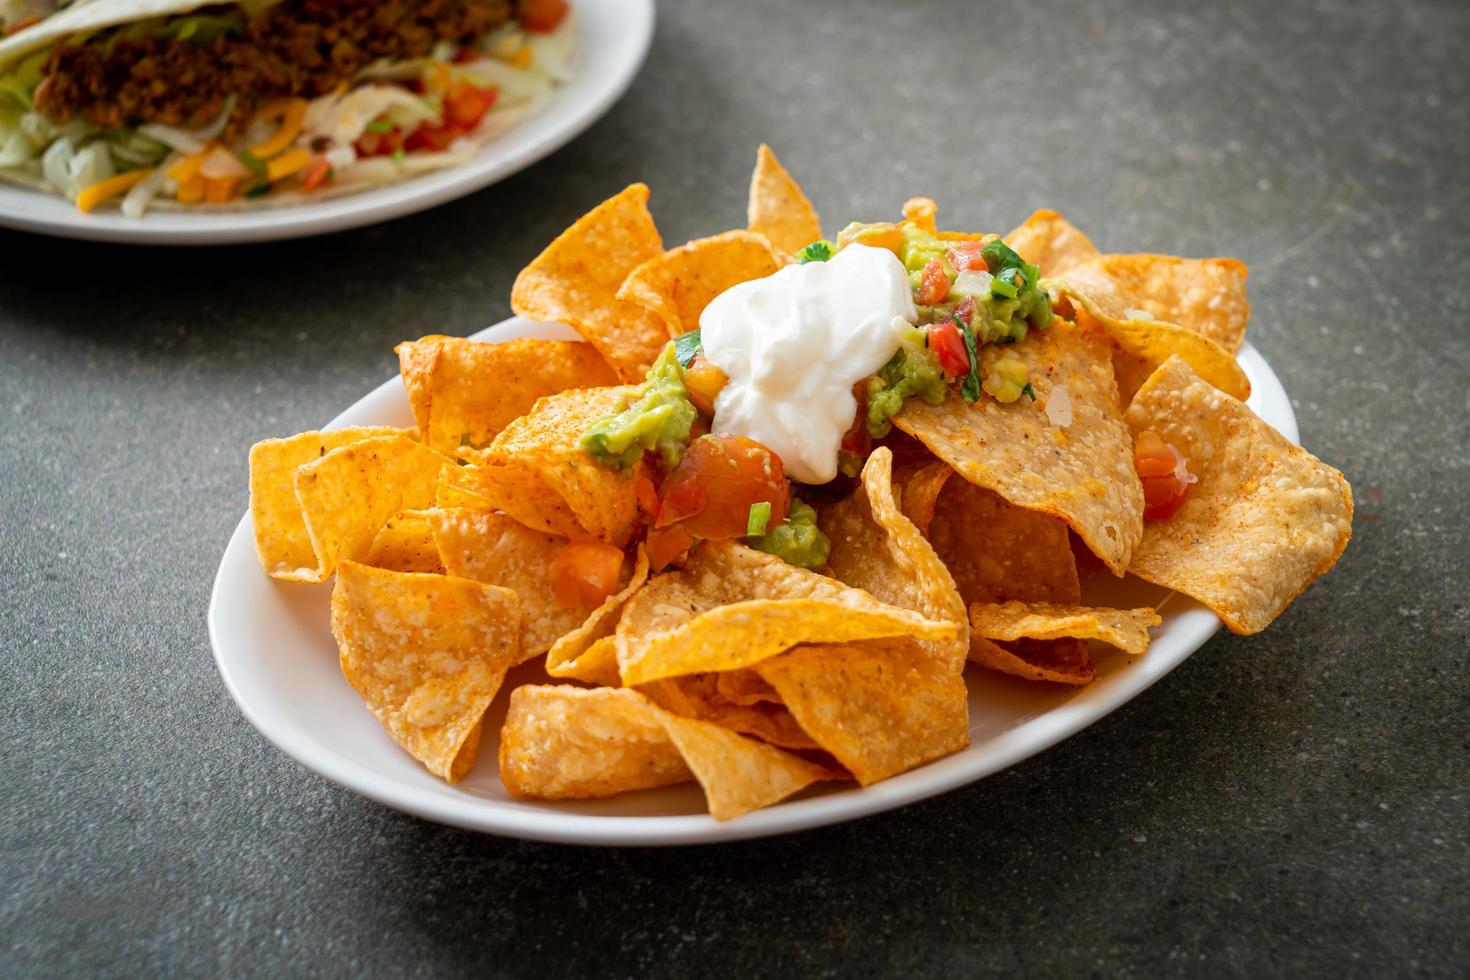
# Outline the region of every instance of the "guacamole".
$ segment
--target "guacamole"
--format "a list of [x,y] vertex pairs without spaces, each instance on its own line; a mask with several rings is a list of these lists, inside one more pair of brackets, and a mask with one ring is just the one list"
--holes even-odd
[[793,496],[786,522],[760,535],[745,538],[744,542],[751,547],[775,555],[790,564],[811,569],[819,568],[826,562],[830,549],[830,542],[818,526],[816,510]]
[[917,396],[932,405],[941,405],[946,395],[947,385],[943,372],[932,354],[923,347],[923,333],[915,330],[916,340],[912,343],[906,342],[880,370],[877,375],[868,380],[866,420],[869,433],[874,439],[886,436],[892,428],[892,417],[900,411],[908,397]]
[[671,470],[680,460],[690,440],[691,427],[698,413],[689,399],[684,383],[684,370],[678,359],[675,344],[670,342],[650,369],[634,400],[622,412],[596,420],[581,437],[580,446],[600,462],[612,468],[627,469],[633,465],[648,451],[658,451],[665,467]]
[[898,253],[919,296],[924,271],[931,261],[938,259],[950,284],[947,293],[939,303],[918,305],[921,323],[936,323],[953,317],[956,309],[969,298],[974,310],[970,323],[980,344],[1023,341],[1029,328],[1044,329],[1052,316],[1048,294],[1039,285],[1039,268],[1026,262],[998,238],[981,239],[975,251],[984,263],[975,262],[965,269],[957,269],[951,255],[959,245],[968,250],[973,244],[941,239],[911,224],[902,227],[903,242]]

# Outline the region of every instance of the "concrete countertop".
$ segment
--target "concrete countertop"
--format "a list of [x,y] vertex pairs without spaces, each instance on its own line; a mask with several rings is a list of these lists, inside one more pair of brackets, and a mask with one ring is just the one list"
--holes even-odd
[[[237,249],[145,250],[0,233],[0,391],[10,420],[0,433],[0,608],[4,608],[0,774],[0,974],[19,975],[574,975],[982,974],[1462,975],[1470,965],[1470,696],[1466,596],[1470,460],[1470,232],[1465,175],[1470,158],[1470,6],[1452,2],[1183,5],[1171,3],[705,3],[665,2],[648,65],[627,96],[584,136],[531,170],[461,201],[379,227],[313,240]],[[396,370],[392,344],[428,332],[467,333],[503,318],[514,273],[575,216],[632,180],[647,181],[668,243],[741,224],[749,171],[758,142],[772,143],[830,225],[891,216],[908,195],[935,196],[948,226],[1006,230],[1040,205],[1059,208],[1107,250],[1238,256],[1250,264],[1250,335],[1292,395],[1306,447],[1346,472],[1357,494],[1355,537],[1340,565],[1260,637],[1218,635],[1176,672],[1097,726],[1002,775],[897,812],[786,838],[695,850],[589,850],[480,837],[412,819],[341,790],[291,762],[248,726],[225,692],[209,654],[203,616],[217,560],[246,502],[246,449],[255,440],[318,426]]]

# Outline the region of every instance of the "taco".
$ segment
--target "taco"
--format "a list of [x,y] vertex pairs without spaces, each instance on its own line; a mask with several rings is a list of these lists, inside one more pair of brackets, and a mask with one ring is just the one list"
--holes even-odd
[[358,190],[466,162],[483,143],[540,106],[566,71],[575,32],[565,0],[246,0],[224,4],[185,0],[93,0],[69,8],[0,42],[0,178],[68,197],[84,212],[111,201],[135,217],[149,207],[254,207]]

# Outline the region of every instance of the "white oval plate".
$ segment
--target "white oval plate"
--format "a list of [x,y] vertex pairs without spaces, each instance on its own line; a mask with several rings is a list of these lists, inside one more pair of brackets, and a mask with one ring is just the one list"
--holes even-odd
[[[464,782],[451,786],[434,777],[393,742],[343,678],[329,624],[330,585],[310,586],[273,581],[259,568],[248,512],[231,537],[218,571],[208,613],[209,632],[218,668],[233,698],[249,721],[285,753],[316,772],[375,801],[424,818],[481,832],[564,843],[649,846],[725,841],[783,833],[857,818],[942,793],[1007,768],[1081,730],[1133,698],[1177,666],[1220,627],[1219,618],[1194,601],[1131,578],[1094,577],[1086,598],[1119,607],[1154,604],[1164,618],[1146,655],[1133,659],[1094,643],[1098,680],[1081,690],[1027,682],[971,666],[969,748],[867,788],[830,784],[723,824],[707,815],[701,790],[693,783],[596,801],[544,802],[513,799],[504,789],[497,773],[498,735],[507,705],[504,691],[488,712],[478,763]],[[1294,442],[1299,435],[1289,399],[1266,361],[1247,344],[1238,357],[1254,388],[1249,406]],[[397,376],[365,396],[326,427],[413,424],[411,409]],[[571,329],[513,318],[475,335],[479,340],[504,341],[522,337],[576,339]],[[551,680],[532,662],[513,671],[506,685]]]
[[479,190],[534,163],[569,142],[602,116],[626,90],[647,54],[654,26],[654,0],[574,0],[578,34],[569,80],[556,88],[546,105],[489,142],[473,159],[462,165],[377,188],[316,202],[242,212],[153,212],[132,220],[113,210],[83,214],[68,200],[25,188],[0,184],[0,225],[63,237],[140,244],[226,244],[286,239],[340,231],[420,211]]

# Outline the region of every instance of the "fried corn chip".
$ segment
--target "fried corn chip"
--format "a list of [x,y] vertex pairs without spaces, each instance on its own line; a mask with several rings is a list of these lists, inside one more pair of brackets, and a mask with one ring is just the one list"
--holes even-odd
[[767,145],[761,144],[750,186],[748,213],[748,229],[764,236],[777,248],[788,253],[794,253],[812,242],[822,238],[820,221],[810,201]]
[[376,567],[403,572],[437,573],[442,574],[445,570],[429,526],[429,516],[434,511],[422,510],[404,510],[390,518],[374,537],[363,563]]
[[562,608],[557,605],[550,567],[568,539],[528,529],[507,515],[472,509],[452,509],[431,511],[427,523],[448,574],[510,589],[516,592],[521,600],[522,654],[526,660],[547,651],[559,638],[582,623],[591,610],[581,607]]
[[495,509],[502,510],[528,527],[568,538],[586,536],[621,547],[627,544],[639,523],[635,479],[643,473],[641,460],[630,472],[620,472],[601,465],[580,447],[581,436],[594,420],[621,410],[636,388],[627,386],[573,390],[540,398],[529,413],[509,424],[485,450],[464,449],[460,455],[474,465],[474,472],[458,474],[458,479]]
[[397,345],[401,375],[412,405],[422,443],[452,456],[462,446],[485,446],[512,421],[528,412],[540,397],[569,389],[614,385],[619,379],[593,346],[577,342],[529,339],[490,343],[454,337],[430,336]]
[[621,685],[614,634],[626,602],[646,583],[649,573],[649,562],[644,548],[640,544],[632,573],[626,585],[615,594],[610,596],[577,627],[559,638],[547,653],[546,670],[553,677],[574,679],[598,685],[617,686]]
[[1054,210],[1043,209],[1035,212],[1023,223],[1004,237],[1004,242],[1027,261],[1038,266],[1043,276],[1054,276],[1070,268],[1100,256],[1099,252],[1087,236]]
[[1087,643],[1079,639],[1042,640],[1022,639],[1001,645],[972,633],[971,660],[983,666],[1029,680],[1054,682],[1078,686],[1089,684],[1095,679],[1096,671],[1089,656]]
[[[953,385],[944,403],[936,407],[912,398],[893,420],[897,426],[919,440],[970,482],[993,489],[1013,504],[1055,516],[1067,522],[1115,574],[1122,574],[1142,533],[1143,490],[1134,468],[1132,438],[1121,418],[1106,340],[1057,318],[1046,331],[1035,332],[1007,349],[1026,363],[1037,401],[1025,397],[1007,405],[987,396],[968,404]],[[1054,423],[1046,408],[1060,387],[1067,387],[1071,407],[1067,424]]]
[[352,442],[298,468],[294,477],[296,494],[316,558],[316,569],[300,569],[299,581],[324,581],[342,560],[359,561],[366,557],[375,537],[387,521],[402,510],[430,508],[441,468],[454,465],[451,459],[404,436],[392,435]]
[[951,642],[964,633],[962,623],[929,620],[914,612],[881,603],[864,591],[846,587],[830,578],[788,564],[778,558],[728,541],[707,541],[697,548],[685,569],[656,576],[628,602],[616,632],[620,674],[625,685],[634,686],[669,677],[749,666],[801,643],[820,641],[834,642],[896,636]]
[[618,288],[633,269],[663,252],[662,241],[647,207],[649,188],[637,182],[595,208],[568,228],[517,276],[510,301],[514,312],[533,320],[565,322],[596,348],[624,381],[640,382],[668,339],[663,323],[646,309],[617,299]]
[[948,464],[938,460],[918,466],[901,479],[895,462],[895,483],[900,484],[900,500],[903,513],[927,539],[941,492],[954,472]]
[[1163,622],[1153,608],[1117,609],[1039,602],[1011,601],[997,604],[976,603],[970,606],[970,622],[975,634],[992,640],[1047,639],[1071,638],[1100,640],[1135,656],[1146,651],[1149,641],[1148,629]]
[[[723,674],[703,673],[655,681],[638,689],[663,709],[680,716],[709,722],[739,733],[752,736],[782,748],[801,750],[818,749],[818,745],[802,728],[784,705],[776,701],[763,701],[742,705],[725,698],[719,691],[719,679]],[[759,679],[752,669],[746,672]]]
[[618,291],[618,299],[646,308],[660,318],[672,338],[699,327],[700,315],[712,299],[735,285],[771,275],[782,267],[784,261],[764,236],[749,231],[737,230],[691,242],[646,261],[630,274]]
[[776,802],[832,774],[814,763],[709,723],[680,717],[661,709],[635,690],[531,685],[515,689],[501,739],[501,777],[508,790],[516,796],[547,799],[594,798],[681,782],[693,776],[704,790],[712,817],[724,821]]
[[326,576],[319,574],[317,560],[295,490],[295,473],[302,465],[316,460],[341,447],[370,438],[403,434],[403,430],[390,427],[358,427],[331,431],[308,431],[288,438],[263,440],[252,446],[249,457],[250,510],[259,561],[268,575],[285,580],[315,582]]
[[454,577],[396,572],[343,561],[338,570],[331,606],[332,631],[339,645],[343,674],[391,736],[431,772],[452,783],[464,777],[475,761],[484,713],[500,687],[507,669],[519,659],[519,601],[513,592]]
[[485,482],[475,467],[455,466],[442,469],[435,490],[435,507],[441,509],[467,508],[481,510],[492,510],[493,506],[491,499],[479,491]]
[[716,673],[718,693],[726,700],[734,704],[746,706],[763,703],[782,704],[779,694],[753,668]]
[[[895,499],[892,483],[893,453],[886,447],[877,447],[865,462],[859,488],[852,496],[823,510],[818,523],[832,543],[828,565],[834,577],[851,586],[862,589],[884,603],[912,610],[930,620],[964,623],[966,609],[949,571],[915,525],[903,515]],[[922,645],[957,672],[963,668],[969,639],[963,630],[953,640]]]
[[1076,312],[1077,323],[1082,327],[1100,329],[1110,336],[1124,352],[1137,360],[1150,372],[1170,356],[1177,356],[1184,360],[1204,379],[1227,394],[1240,399],[1248,398],[1251,390],[1249,379],[1232,354],[1207,337],[1175,324],[1131,317],[1109,315],[1088,295],[1075,288],[1071,278],[1056,281],[1057,288],[1072,299],[1079,308]]
[[1246,283],[1248,274],[1247,266],[1238,260],[1223,258],[1191,259],[1155,254],[1111,254],[1101,257],[1101,266],[1134,300],[1137,307],[1147,310],[1160,320],[1180,325],[1209,339],[1233,356],[1244,338],[1250,314]]
[[967,690],[962,675],[945,661],[908,639],[803,646],[757,664],[753,669],[773,686],[805,733],[846,768],[865,786],[963,748],[969,743]]
[[1142,386],[1126,416],[1134,432],[1153,430],[1187,457],[1190,469],[1199,479],[1180,511],[1168,520],[1149,522],[1129,570],[1143,579],[1194,597],[1216,612],[1233,632],[1250,635],[1264,629],[1297,595],[1334,565],[1351,538],[1352,491],[1340,472],[1291,443],[1242,404],[1207,385],[1180,359],[1170,359]]

